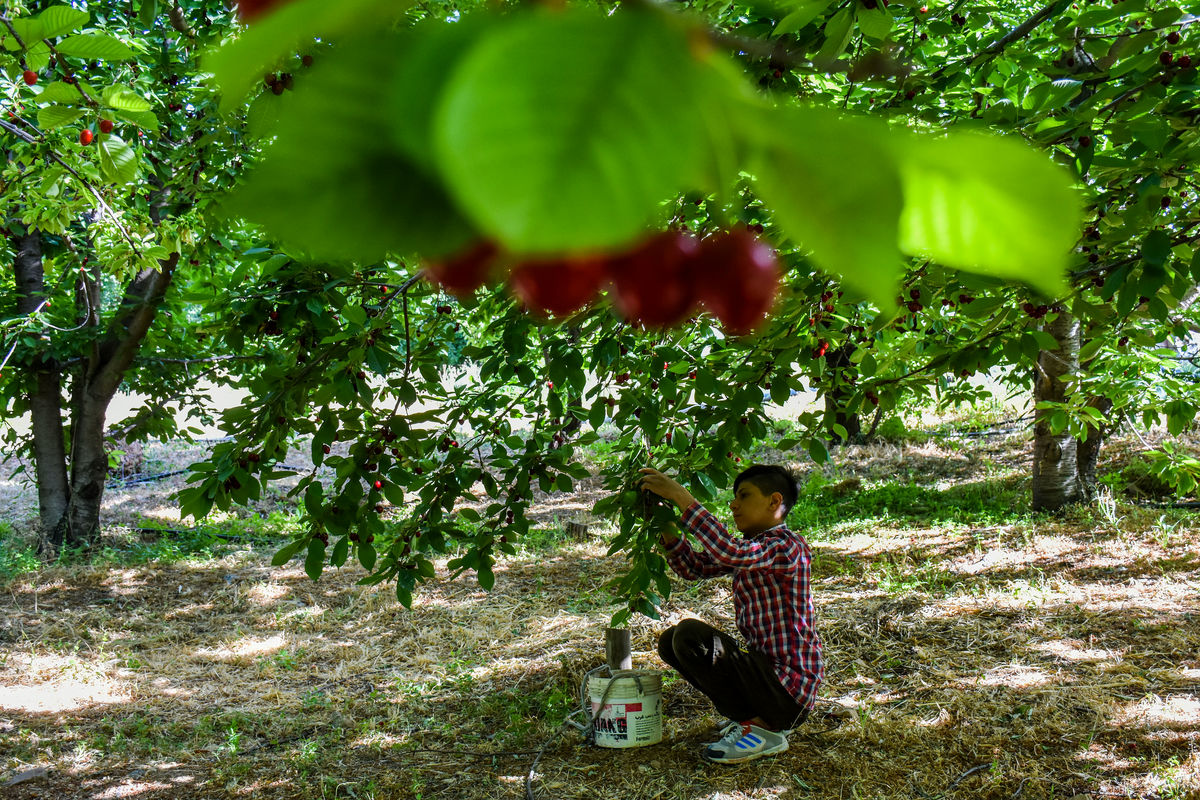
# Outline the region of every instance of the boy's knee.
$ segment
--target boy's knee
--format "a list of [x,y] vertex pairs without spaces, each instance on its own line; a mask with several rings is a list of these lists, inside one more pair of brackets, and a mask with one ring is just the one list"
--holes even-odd
[[712,627],[698,619],[690,618],[683,620],[674,627],[674,638],[678,646],[700,641],[702,642],[711,639],[713,631]]
[[674,650],[674,636],[677,626],[673,626],[665,630],[658,638],[657,647],[660,658],[665,662],[673,665],[677,660]]

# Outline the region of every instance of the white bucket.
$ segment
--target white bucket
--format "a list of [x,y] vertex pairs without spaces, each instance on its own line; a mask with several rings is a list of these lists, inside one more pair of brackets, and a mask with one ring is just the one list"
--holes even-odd
[[594,723],[595,743],[601,747],[626,748],[656,744],[662,740],[662,681],[660,672],[629,670],[614,672],[612,678],[596,675],[588,677],[588,692]]

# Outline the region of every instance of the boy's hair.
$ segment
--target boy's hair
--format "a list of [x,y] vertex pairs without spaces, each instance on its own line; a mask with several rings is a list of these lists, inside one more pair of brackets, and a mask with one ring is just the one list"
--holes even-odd
[[794,475],[788,468],[778,465],[755,464],[742,471],[735,479],[733,489],[735,495],[742,482],[748,482],[768,497],[776,491],[782,495],[783,518],[785,518],[798,499],[798,485]]

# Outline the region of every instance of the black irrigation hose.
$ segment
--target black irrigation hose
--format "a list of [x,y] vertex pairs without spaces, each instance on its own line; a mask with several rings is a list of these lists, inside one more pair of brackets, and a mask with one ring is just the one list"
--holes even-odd
[[[188,469],[182,469],[154,475],[136,475],[129,478],[117,479],[113,480],[123,486],[130,486],[153,482],[188,473]],[[305,468],[296,465],[278,464],[276,468],[298,472],[302,472]]]
[[966,771],[953,781],[943,790],[935,795],[931,795],[925,792],[918,787],[914,786],[915,789],[920,796],[929,800],[939,800],[955,788],[970,775],[993,766],[993,762],[989,761],[975,766]]

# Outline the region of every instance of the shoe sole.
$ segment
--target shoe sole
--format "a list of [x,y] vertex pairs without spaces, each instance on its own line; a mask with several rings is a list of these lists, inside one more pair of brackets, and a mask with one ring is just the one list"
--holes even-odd
[[774,747],[740,757],[728,758],[719,758],[709,757],[706,752],[703,757],[708,761],[712,763],[723,764],[738,764],[764,757],[781,753],[787,751],[789,746],[787,740],[785,740]]

